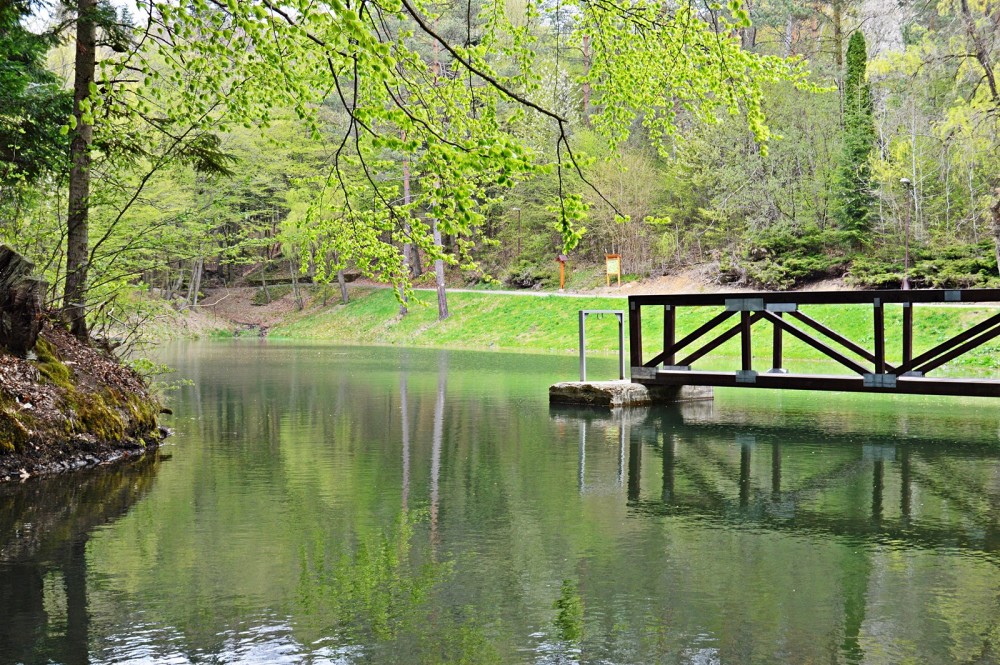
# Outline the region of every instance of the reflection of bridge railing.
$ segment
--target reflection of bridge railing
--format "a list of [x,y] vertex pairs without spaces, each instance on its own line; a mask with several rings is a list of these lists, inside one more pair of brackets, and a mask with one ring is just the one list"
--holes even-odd
[[[881,436],[849,431],[838,432],[756,424],[752,426],[685,422],[684,414],[690,407],[680,406],[634,410],[626,421],[609,414],[604,420],[587,411],[575,410],[582,432],[625,429],[628,445],[625,491],[630,509],[641,513],[697,519],[734,528],[825,534],[843,538],[921,548],[953,548],[1000,555],[1000,508],[987,486],[948,464],[939,464],[949,452],[940,438],[909,437],[898,443]],[[816,465],[814,473],[801,477],[811,447],[796,443],[821,439],[825,450],[837,449],[842,453],[832,462]],[[960,458],[981,467],[984,462],[1000,469],[1000,454],[991,446],[963,447]],[[579,473],[583,492],[587,448],[581,440]],[[553,416],[568,423],[574,419],[574,410],[552,410]],[[651,466],[642,456],[653,450],[661,464]],[[785,467],[789,464],[800,472],[790,479]],[[928,502],[948,507],[936,515]],[[859,504],[857,490],[869,486]],[[754,464],[762,454],[767,462]]]
[[[973,289],[969,290],[910,290],[721,294],[655,295],[629,296],[630,363],[632,381],[647,384],[722,386],[945,395],[1000,396],[1000,381],[929,377],[928,373],[1000,335],[1000,312],[919,354],[913,353],[913,320],[915,305],[933,303],[1000,303],[1000,289]],[[800,311],[803,305],[849,305],[866,304],[872,306],[873,348],[866,347]],[[854,374],[850,375],[831,375],[791,373],[784,367],[783,336],[789,334]],[[736,336],[740,339],[741,369],[728,372],[696,371],[693,364]],[[663,307],[663,348],[649,360],[644,360],[641,312],[644,307]],[[886,349],[885,305],[902,305],[902,324],[898,334],[903,356],[898,364],[887,362]],[[704,324],[678,340],[675,315],[679,307],[720,307],[724,309]],[[752,330],[760,321],[771,325],[771,367],[762,374],[753,368]],[[722,325],[737,315],[738,321],[727,328]],[[695,342],[709,338],[695,349]]]

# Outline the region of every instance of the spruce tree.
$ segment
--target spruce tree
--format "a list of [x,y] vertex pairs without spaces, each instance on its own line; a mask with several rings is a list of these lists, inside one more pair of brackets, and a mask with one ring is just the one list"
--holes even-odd
[[54,171],[63,170],[67,149],[67,140],[58,132],[70,110],[71,98],[60,87],[58,78],[45,68],[45,54],[54,42],[54,36],[36,34],[24,28],[22,21],[32,13],[33,3],[28,0],[0,0],[0,199],[12,194],[17,185],[34,182]]
[[871,190],[871,178],[870,157],[875,145],[875,134],[872,97],[870,87],[865,78],[867,59],[865,39],[859,30],[850,37],[846,58],[846,69],[844,81],[843,150],[836,181],[836,216],[840,227],[851,234],[856,243],[861,244],[868,240],[871,232],[873,201]]

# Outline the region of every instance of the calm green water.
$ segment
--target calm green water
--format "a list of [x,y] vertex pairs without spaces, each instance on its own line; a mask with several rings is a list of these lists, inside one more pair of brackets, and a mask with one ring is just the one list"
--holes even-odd
[[[574,376],[575,358],[237,342],[184,344],[165,349],[161,357],[194,383],[172,396],[174,437],[152,458],[119,470],[0,488],[0,663],[894,663],[996,662],[1000,649],[1000,413],[993,401],[740,391],[719,392],[714,403],[628,411],[624,416],[548,407],[547,383]],[[591,375],[613,374],[613,361],[590,360]]]

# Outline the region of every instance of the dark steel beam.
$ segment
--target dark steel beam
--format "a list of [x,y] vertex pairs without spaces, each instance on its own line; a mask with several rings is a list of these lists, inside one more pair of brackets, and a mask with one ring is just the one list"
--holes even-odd
[[674,355],[694,341],[698,339],[736,313],[735,311],[725,311],[717,315],[672,346],[667,348],[643,366],[654,367],[662,362],[667,358]]
[[926,374],[934,369],[1000,335],[1000,324],[992,329],[955,348],[951,351],[940,356],[917,367],[915,371]]
[[629,333],[630,367],[642,366],[642,341],[641,318],[641,303],[633,302],[630,298],[629,307]]
[[664,306],[664,318],[663,347],[665,354],[663,360],[663,364],[668,365],[675,365],[675,354],[666,352],[674,346],[676,342],[675,338],[676,334],[676,308],[672,306]]
[[913,325],[913,303],[903,303],[902,331],[902,364],[909,363],[912,359]]
[[868,369],[834,349],[821,341],[814,338],[807,333],[796,327],[779,317],[774,313],[765,311],[761,313],[775,325],[780,327],[792,335],[839,363],[859,374],[866,374]]
[[776,374],[763,373],[758,375],[754,383],[736,383],[736,372],[678,371],[659,370],[654,379],[632,379],[636,382],[653,385],[696,385],[720,387],[738,387],[875,393],[920,394],[927,395],[1000,397],[1000,381],[980,379],[952,379],[902,376],[898,378],[894,388],[865,386],[863,377],[842,375]]
[[[858,344],[805,314],[800,311],[790,312],[791,316],[841,345],[870,362],[875,363],[876,359],[874,354]],[[892,369],[891,365],[886,364],[886,366]]]
[[[772,370],[778,370],[782,369],[783,363],[783,349],[782,328],[776,324],[772,326],[773,330],[772,345]],[[775,313],[778,318],[782,317],[782,313]]]
[[896,369],[894,373],[900,375],[905,373],[945,352],[987,330],[1000,323],[1000,314],[996,314],[977,324],[969,329],[917,356],[907,363],[905,362]]
[[839,291],[768,292],[722,294],[638,295],[629,296],[630,302],[636,302],[644,306],[669,304],[676,306],[725,306],[726,300],[739,299],[761,299],[763,304],[796,303],[801,305],[816,304],[870,304],[877,298],[882,304],[959,302],[966,303],[1000,303],[1000,289],[969,289],[959,290],[937,289],[919,289],[913,290]]
[[881,374],[886,372],[885,351],[885,339],[884,310],[880,300],[875,300],[873,311],[874,355],[874,373]]
[[[730,339],[739,334],[743,325],[742,321],[733,326],[680,361],[677,365],[690,365]],[[759,312],[750,316],[750,326],[763,318],[763,312]],[[730,315],[736,312],[729,312]]]
[[747,372],[752,370],[752,351],[751,328],[751,312],[742,310],[740,324],[741,346],[741,360],[742,370]]

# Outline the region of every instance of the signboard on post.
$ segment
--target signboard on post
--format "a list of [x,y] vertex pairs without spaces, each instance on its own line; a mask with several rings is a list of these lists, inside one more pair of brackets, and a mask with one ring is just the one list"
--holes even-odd
[[621,255],[617,254],[606,254],[606,276],[607,286],[610,286],[610,281],[612,276],[616,276],[618,286],[621,287]]
[[558,261],[560,270],[560,291],[564,290],[565,286],[565,265],[569,257],[563,254],[558,254],[556,260]]

